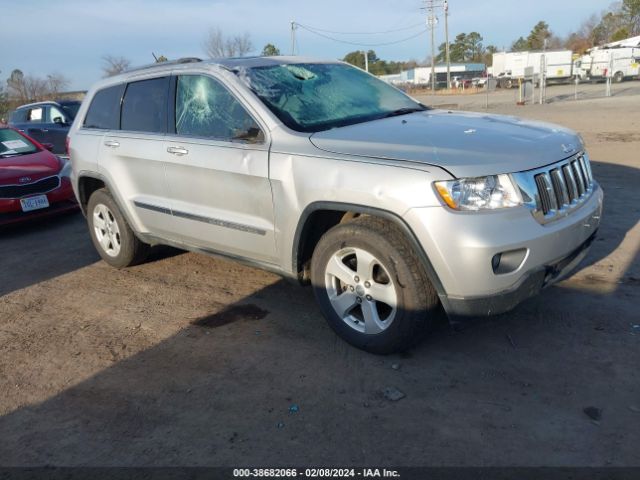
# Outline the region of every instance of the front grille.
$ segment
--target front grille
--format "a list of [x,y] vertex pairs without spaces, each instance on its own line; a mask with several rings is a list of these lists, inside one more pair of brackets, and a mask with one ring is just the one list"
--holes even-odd
[[38,194],[43,194],[53,190],[60,186],[60,178],[57,176],[53,176],[38,180],[34,182],[26,184],[0,186],[0,199],[13,199],[22,198],[26,196]]
[[536,171],[534,176],[537,192],[536,204],[538,209],[542,212],[544,216],[552,215],[567,208],[571,208],[584,200],[592,192],[593,180],[588,158],[582,155],[554,165],[542,171]]

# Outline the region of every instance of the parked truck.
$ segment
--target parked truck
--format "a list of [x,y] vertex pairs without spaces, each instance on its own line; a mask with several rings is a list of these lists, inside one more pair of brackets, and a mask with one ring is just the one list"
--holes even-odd
[[591,50],[576,61],[574,67],[577,76],[582,80],[599,80],[604,79],[608,76],[611,76],[614,82],[619,83],[626,79],[640,76],[640,48],[628,47],[618,47],[616,48],[596,48]]
[[[525,80],[525,70],[528,66],[533,68],[533,75],[538,84],[541,71],[545,74],[546,81],[560,83],[570,81],[574,76],[573,52],[569,50],[551,50],[547,51],[501,52],[493,54],[493,75],[497,78],[499,87],[510,88],[517,86],[519,78]],[[542,67],[544,60],[544,70]]]

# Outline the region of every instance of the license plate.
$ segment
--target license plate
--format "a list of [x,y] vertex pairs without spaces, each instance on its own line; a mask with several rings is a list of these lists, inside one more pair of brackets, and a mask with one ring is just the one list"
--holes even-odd
[[49,203],[46,195],[40,195],[21,199],[20,201],[23,212],[26,212],[40,209],[49,207]]

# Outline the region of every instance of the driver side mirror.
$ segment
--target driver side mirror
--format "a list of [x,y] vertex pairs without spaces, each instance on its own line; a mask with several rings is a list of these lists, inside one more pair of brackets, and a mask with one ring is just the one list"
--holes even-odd
[[54,145],[50,143],[43,143],[42,146],[47,150],[52,152],[54,148]]
[[66,123],[62,117],[58,116],[56,117],[54,117],[53,120],[54,123],[59,125],[63,125]]

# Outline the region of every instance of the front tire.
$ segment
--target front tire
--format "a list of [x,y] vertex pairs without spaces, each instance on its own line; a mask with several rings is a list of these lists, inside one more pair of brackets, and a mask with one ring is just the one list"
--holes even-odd
[[613,79],[615,83],[622,83],[624,79],[624,75],[623,72],[619,71],[614,74]]
[[126,221],[118,206],[108,190],[101,189],[94,192],[90,197],[87,208],[87,218],[89,229],[94,246],[104,261],[113,267],[122,268],[142,263],[148,254],[149,246],[138,239]]
[[401,232],[390,223],[374,217],[359,217],[354,220],[334,227],[321,238],[314,251],[311,264],[311,279],[315,296],[328,323],[336,333],[349,343],[368,352],[386,354],[405,350],[421,339],[421,334],[434,324],[441,314],[437,293],[429,281],[419,260]]

